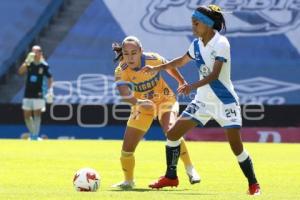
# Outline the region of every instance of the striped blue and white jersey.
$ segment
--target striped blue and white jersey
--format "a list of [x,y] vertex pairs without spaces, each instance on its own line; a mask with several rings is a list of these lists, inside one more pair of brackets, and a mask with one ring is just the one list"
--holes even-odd
[[197,89],[197,94],[195,98],[200,101],[207,102],[220,102],[224,104],[229,104],[234,102],[238,103],[238,97],[234,90],[234,88],[231,79],[231,66],[230,45],[226,37],[221,35],[216,31],[214,37],[204,46],[201,39],[195,39],[190,46],[188,52],[189,56],[196,61],[199,72],[200,80],[207,76],[212,72],[215,61],[218,60],[222,61],[223,63],[218,79],[213,81],[209,84],[207,84]]

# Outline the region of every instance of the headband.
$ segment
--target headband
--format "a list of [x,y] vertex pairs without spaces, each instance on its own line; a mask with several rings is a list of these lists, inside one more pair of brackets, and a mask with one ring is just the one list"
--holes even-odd
[[210,18],[202,13],[196,10],[195,10],[192,15],[192,17],[206,25],[211,28],[214,26],[214,21]]

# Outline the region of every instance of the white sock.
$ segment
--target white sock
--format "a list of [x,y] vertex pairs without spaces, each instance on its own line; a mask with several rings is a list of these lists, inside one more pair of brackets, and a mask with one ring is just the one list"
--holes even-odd
[[249,156],[248,152],[244,149],[242,153],[237,156],[237,159],[239,163],[240,163],[246,160]]
[[180,145],[181,141],[180,140],[174,141],[168,140],[167,138],[167,146],[172,147],[176,147]]
[[41,116],[34,116],[34,121],[33,119],[34,126],[34,130],[33,134],[35,135],[39,135],[40,129],[41,120]]
[[32,117],[28,117],[30,118],[25,118],[25,122],[26,126],[31,134],[34,132],[34,128],[33,119]]

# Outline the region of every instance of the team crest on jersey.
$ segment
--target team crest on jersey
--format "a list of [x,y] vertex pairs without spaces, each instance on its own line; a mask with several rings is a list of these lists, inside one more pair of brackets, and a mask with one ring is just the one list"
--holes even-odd
[[233,12],[224,14],[228,26],[227,27],[226,36],[249,36],[268,35],[285,33],[299,26],[300,26],[300,0],[248,0],[246,1],[218,0],[152,0],[147,9],[147,12],[143,18],[142,22],[142,26],[146,31],[158,34],[179,35],[191,35],[191,12],[200,5],[216,4],[220,6],[223,10]]
[[210,68],[208,67],[204,64],[203,63],[200,67],[200,73],[201,73],[203,77],[207,77],[211,72]]

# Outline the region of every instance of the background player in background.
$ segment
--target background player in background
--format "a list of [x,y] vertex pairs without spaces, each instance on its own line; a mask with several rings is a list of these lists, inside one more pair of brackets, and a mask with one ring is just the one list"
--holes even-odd
[[[144,74],[139,73],[140,69],[146,65],[157,65],[167,62],[164,58],[155,53],[146,53],[142,51],[142,46],[139,40],[136,37],[130,36],[125,38],[121,44],[113,43],[113,49],[117,55],[116,60],[120,62],[115,71],[115,80],[122,99],[132,105],[131,114],[127,123],[127,127],[125,132],[121,155],[121,163],[124,174],[125,181],[114,185],[114,187],[118,187],[124,189],[131,189],[134,185],[134,169],[135,163],[134,152],[139,142],[150,127],[154,118],[158,117],[160,123],[165,134],[177,117],[179,107],[173,92],[160,75],[160,73]],[[181,152],[180,156],[185,166],[191,184],[200,182],[200,178],[192,164],[185,143],[183,139],[178,140],[178,144],[180,144]],[[185,84],[185,82],[181,75],[176,69],[168,70],[167,71],[171,76],[177,80],[179,85]],[[178,179],[174,179],[173,183],[174,187],[178,185]]]
[[50,102],[53,97],[53,89],[52,87],[53,83],[53,79],[51,74],[49,70],[49,67],[43,56],[42,50],[40,46],[33,46],[31,52],[27,56],[26,60],[21,66],[18,71],[20,75],[26,74],[27,72],[25,90],[22,108],[24,111],[24,115],[25,123],[30,133],[31,140],[35,140],[39,139],[38,137],[40,129],[41,119],[41,114],[43,109],[45,109],[45,91],[43,91],[43,85],[45,77],[49,78],[48,79],[48,92],[46,96]]
[[180,149],[178,139],[184,135],[190,129],[198,125],[204,126],[212,117],[224,128],[232,150],[235,155],[244,174],[248,178],[249,189],[248,191],[250,195],[256,195],[260,194],[260,187],[256,179],[251,159],[249,155],[243,146],[239,130],[242,124],[239,102],[232,83],[230,77],[231,60],[230,53],[230,45],[226,37],[219,34],[222,29],[226,30],[225,21],[220,8],[214,4],[208,7],[202,6],[197,8],[193,13],[192,18],[192,27],[194,35],[197,37],[192,43],[187,53],[181,57],[175,59],[166,64],[155,66],[145,66],[141,72],[157,72],[161,70],[168,70],[183,66],[192,60],[195,60],[200,73],[200,80],[192,84],[184,84],[178,90],[179,93],[189,94],[191,90],[197,89],[197,94],[194,99],[187,107],[176,122],[174,126],[167,132],[167,151],[168,167],[165,176],[160,179],[149,186],[153,188],[161,188],[170,185],[169,182],[177,177],[176,170],[176,166],[178,158],[177,153]]

